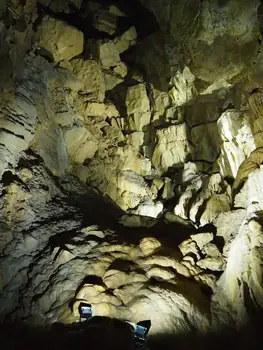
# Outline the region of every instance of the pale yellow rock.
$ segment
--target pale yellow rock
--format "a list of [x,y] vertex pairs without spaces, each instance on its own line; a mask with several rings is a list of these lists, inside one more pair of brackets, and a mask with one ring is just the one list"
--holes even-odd
[[202,269],[208,269],[214,271],[224,271],[225,269],[225,262],[223,258],[219,257],[212,257],[208,256],[201,260],[200,260],[196,263],[198,267],[199,267]]
[[112,146],[113,144],[117,145],[120,142],[124,142],[125,140],[125,138],[123,134],[120,129],[120,128],[115,127],[108,124],[102,128],[102,130],[104,134],[107,139],[107,143]]
[[151,90],[152,91],[153,107],[154,111],[158,113],[161,117],[163,115],[167,108],[170,103],[169,94],[165,92],[159,90],[154,87],[153,84],[150,84]]
[[121,158],[123,163],[122,168],[122,170],[130,170],[142,176],[146,176],[151,174],[151,164],[150,160],[139,155],[138,154],[132,147],[124,146],[126,147],[119,147],[116,152],[115,155],[120,157]]
[[155,202],[150,199],[143,201],[138,205],[136,209],[132,210],[132,213],[141,216],[146,216],[154,218],[156,218],[162,213],[163,209],[163,204],[159,201],[157,201]]
[[229,197],[225,194],[213,194],[208,200],[204,211],[200,219],[201,226],[202,225],[206,225],[207,223],[211,223],[217,216],[223,212],[227,212],[230,211],[230,201]]
[[97,50],[100,63],[103,67],[103,68],[108,69],[112,67],[114,67],[120,64],[121,62],[120,60],[119,51],[114,42],[110,41],[100,40],[97,43]]
[[135,45],[136,43],[137,35],[136,28],[133,26],[131,27],[119,37],[114,40],[117,49],[119,53],[121,53],[125,51],[131,46]]
[[67,250],[62,250],[61,252],[59,247],[56,247],[53,252],[53,255],[55,259],[55,264],[53,265],[57,266],[61,264],[65,264],[71,260],[71,259],[75,258],[75,255],[71,252]]
[[161,247],[161,243],[156,239],[152,237],[146,237],[142,239],[139,244],[139,248],[140,248],[144,256],[148,256],[152,254]]
[[145,266],[153,265],[157,265],[165,267],[172,267],[177,273],[187,277],[191,276],[188,268],[184,266],[174,259],[169,257],[158,255],[152,255],[154,256],[145,257],[144,259],[140,259],[136,262],[140,265]]
[[238,170],[237,176],[233,185],[233,190],[236,191],[247,179],[250,173],[252,172],[259,167],[263,160],[263,147],[260,147],[253,151],[252,151],[248,158],[243,161]]
[[151,119],[151,112],[134,112],[133,114],[129,115],[128,122],[127,121],[128,126],[127,126],[129,131],[147,131],[149,127]]
[[194,84],[195,80],[195,77],[190,70],[186,65],[182,72],[178,71],[174,76],[172,80],[173,87],[170,91],[170,96],[175,106],[180,106],[184,104],[192,99],[196,96],[197,96],[197,91]]
[[101,302],[102,303],[93,304],[94,316],[106,316],[115,318],[128,320],[131,318],[131,314],[130,310],[126,307],[120,307],[122,306],[116,307],[116,306],[109,303],[105,303]]
[[187,262],[187,266],[189,269],[189,264],[192,264],[190,265],[195,266],[195,260],[193,256],[191,255],[185,255],[182,260],[181,263],[184,264]]
[[189,207],[189,203],[190,203],[192,198],[197,191],[202,188],[202,181],[201,179],[197,179],[196,181],[188,186],[187,187],[180,197],[178,203],[174,208],[174,213],[175,215],[183,218],[183,219],[187,219],[188,217]]
[[65,133],[65,141],[67,149],[68,155],[71,157],[72,161],[78,164],[83,164],[85,160],[93,157],[95,153],[98,149],[99,142],[94,137],[87,129],[83,127],[78,127],[80,128],[75,128],[70,130]]
[[189,272],[191,276],[195,276],[201,273],[203,271],[200,268],[188,260],[183,259],[181,262],[181,264],[188,268]]
[[203,233],[198,233],[190,236],[191,239],[196,243],[200,250],[202,250],[204,246],[205,246],[213,240],[213,234],[209,232],[201,232]]
[[115,306],[121,306],[122,304],[121,300],[115,296],[110,294],[108,294],[105,292],[106,293],[102,293],[99,295],[91,297],[88,299],[92,304],[101,303],[108,303]]
[[115,68],[114,66],[113,70],[114,72],[119,75],[123,78],[126,76],[128,71],[127,66],[124,62],[119,63]]
[[164,183],[164,181],[160,178],[155,178],[154,180],[153,178],[153,182],[152,184],[159,190],[163,187]]
[[194,279],[211,288],[212,291],[214,291],[216,287],[216,283],[217,279],[213,274],[201,273],[199,274],[194,276]]
[[143,145],[144,141],[144,132],[140,131],[136,131],[131,133],[126,136],[131,146],[135,148],[136,149],[138,149]]
[[115,289],[113,292],[119,299],[123,301],[123,303],[127,305],[134,297],[135,294],[146,284],[143,282],[135,282],[137,283],[127,284],[123,286],[119,289]]
[[31,219],[33,213],[30,212],[29,209],[27,202],[32,196],[31,194],[23,190],[21,187],[14,183],[13,183],[7,187],[7,195],[5,198],[4,213],[10,225],[16,225],[16,223],[22,222],[27,219]]
[[213,297],[213,302],[216,308],[220,313],[218,317],[220,321],[220,314],[228,321],[228,314],[225,312],[230,309],[232,318],[239,327],[248,321],[248,315],[246,306],[246,294],[240,292],[240,282],[243,286],[245,285],[247,289],[253,295],[253,299],[261,308],[263,304],[262,293],[262,256],[261,252],[263,244],[262,235],[263,231],[258,219],[257,214],[253,214],[256,220],[252,219],[245,220],[241,226],[236,238],[232,242],[229,253],[226,268],[218,283],[218,286]]
[[27,182],[31,179],[32,179],[33,175],[32,171],[31,170],[27,168],[24,168],[20,170],[19,175],[22,181],[26,183]]
[[146,112],[150,110],[150,106],[148,96],[147,97],[146,85],[143,83],[128,87],[126,98],[126,101],[125,101],[127,109],[127,114],[130,115],[135,113],[139,113]]
[[117,74],[112,72],[113,71],[106,70],[108,71],[104,71],[103,76],[104,74],[105,87],[107,91],[110,90],[111,90],[116,87],[116,86],[124,81],[124,80],[121,76]]
[[88,236],[89,235],[95,236],[102,239],[105,238],[106,234],[102,231],[100,230],[98,226],[89,226],[80,230]]
[[124,271],[114,270],[108,270],[105,274],[103,278],[103,281],[108,288],[114,289],[118,288],[123,285],[130,283],[139,282],[144,282],[148,280],[148,279],[145,275],[134,272],[128,273],[122,272]]
[[64,175],[65,171],[68,166],[68,157],[65,142],[63,135],[62,129],[56,124],[50,123],[47,127],[41,126],[35,136],[35,138],[33,141],[33,147],[36,152],[42,157],[47,167],[54,175],[59,176]]
[[184,241],[178,246],[180,250],[183,255],[192,254],[194,254],[199,261],[200,257],[201,259],[200,252],[199,248],[196,242],[191,240],[192,239],[187,239],[189,240]]
[[128,279],[128,275],[125,272],[117,270],[108,270],[105,274],[103,278],[103,281],[108,288],[114,289],[119,287],[122,285],[126,284]]
[[222,141],[221,150],[221,155],[217,162],[219,166],[221,174],[225,176],[229,176],[236,177],[238,169],[241,164],[244,160],[256,147],[248,115],[235,110],[228,110],[221,115],[217,122],[220,137]]
[[89,300],[90,297],[95,297],[99,295],[104,292],[105,292],[105,287],[99,285],[89,284],[84,284],[83,286],[77,294],[76,297],[76,299],[84,299]]
[[192,150],[191,144],[188,140],[188,131],[186,123],[181,123],[183,124],[169,126],[168,128],[162,129],[157,130],[156,137],[156,144],[153,155],[152,162],[155,167],[164,171],[168,169],[169,167],[178,165],[185,162],[190,155]]
[[216,245],[212,243],[209,243],[205,245],[202,250],[202,253],[209,256],[214,257],[221,257],[221,254],[219,250]]
[[163,280],[169,280],[175,278],[175,273],[168,269],[161,267],[163,268],[157,267],[153,267],[148,270],[147,269],[146,275],[149,279],[151,278],[155,278]]
[[[199,186],[197,187],[193,186],[197,189],[201,189],[195,197],[195,200],[191,203],[190,216],[189,214],[190,219],[194,222],[196,221],[196,215],[197,215],[200,208],[204,202],[205,200],[209,199],[212,195],[221,194],[225,189],[225,184],[222,180],[222,176],[218,173],[216,173],[212,175],[207,177],[203,177],[201,183],[198,179]],[[215,201],[214,202],[213,198],[211,202],[212,204],[216,210],[217,197],[214,197]],[[223,203],[224,205],[225,203],[225,195],[226,197],[225,193],[222,199]],[[210,211],[206,212],[209,216]],[[213,211],[211,211],[212,216],[213,215]],[[222,202],[219,202],[219,206],[220,204]]]
[[119,115],[119,113],[114,104],[107,104],[95,102],[90,102],[88,103],[87,104],[86,111],[86,115],[89,116],[100,117],[100,116],[105,118],[108,117],[118,117]]
[[173,198],[174,196],[174,184],[173,184],[171,179],[166,177],[164,180],[164,185],[162,191],[162,198],[167,200]]
[[82,53],[83,49],[84,41],[84,34],[75,28],[70,26],[65,22],[55,19],[51,17],[45,17],[42,22],[40,26],[37,34],[38,38],[38,43],[39,47],[44,49],[51,53],[55,62],[58,62],[62,60],[69,60],[74,57]]
[[260,212],[263,208],[263,183],[262,179],[263,173],[263,166],[261,165],[260,164],[260,168],[255,170],[251,173],[249,174],[247,183],[248,187],[248,205],[247,212],[250,214],[257,212]]
[[96,100],[99,102],[103,102],[105,95],[106,86],[105,85],[103,74],[99,65],[95,60],[85,60],[78,58],[70,61],[72,71],[78,80],[79,84],[82,84],[78,87],[78,91],[87,96],[87,100]]

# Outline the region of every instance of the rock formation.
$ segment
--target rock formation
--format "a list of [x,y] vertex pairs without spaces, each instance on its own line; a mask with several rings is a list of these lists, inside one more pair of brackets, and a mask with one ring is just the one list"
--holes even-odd
[[263,65],[261,4],[259,0],[205,1],[135,0],[128,4],[124,1],[48,0],[7,0],[0,3],[0,180],[0,323],[25,320],[29,324],[47,327],[56,322],[69,324],[78,320],[78,305],[83,301],[92,303],[94,314],[134,322],[151,318],[152,325],[149,337],[183,334],[208,334],[225,328],[241,329],[263,305],[262,263],[263,257]]

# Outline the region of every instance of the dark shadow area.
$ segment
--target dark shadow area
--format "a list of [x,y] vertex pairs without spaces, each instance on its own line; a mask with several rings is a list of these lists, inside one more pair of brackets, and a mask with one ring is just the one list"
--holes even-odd
[[82,288],[85,284],[91,284],[96,285],[105,286],[104,282],[103,282],[102,278],[95,275],[89,275],[85,277],[80,285],[77,289],[75,295],[79,294],[78,293]]
[[[18,350],[23,349],[56,350],[60,349],[67,350],[79,349],[100,350],[135,350],[135,345],[131,327],[128,323],[118,320],[106,317],[97,317],[92,318],[88,326],[83,326],[83,323],[68,325],[56,323],[49,328],[33,327],[23,322],[1,325],[0,340],[1,348],[7,350],[15,349]],[[220,332],[216,332],[205,335],[198,334],[194,329],[191,333],[179,334],[148,335],[148,349],[157,350],[187,350],[191,349],[200,350],[220,350],[224,349],[253,350],[262,350],[262,311],[258,311],[250,322],[238,331],[228,328],[223,328]]]
[[217,231],[217,230],[216,226],[211,223],[207,224],[198,228],[196,232],[197,233],[210,232],[214,234],[215,236]]
[[[120,36],[133,26],[136,28],[137,35],[137,44],[120,54],[121,60],[131,67],[136,67],[144,73],[149,83],[152,83],[158,90],[168,92],[169,88],[170,74],[170,65],[166,56],[165,49],[166,41],[164,33],[161,31],[158,23],[153,13],[145,7],[137,0],[117,0],[113,1],[107,0],[99,0],[95,3],[107,11],[110,5],[115,5],[127,16],[121,16],[117,18],[117,28],[113,35],[106,32],[100,31],[93,25],[93,21],[96,10],[89,6],[89,1],[84,0],[80,9],[72,8],[70,13],[59,12],[54,12],[47,6],[38,3],[38,12],[39,16],[34,24],[35,32],[46,14],[58,20],[61,20],[83,32],[85,38],[84,43],[84,49],[81,55],[84,59],[96,58],[97,54],[92,48],[91,41],[102,40],[112,40]],[[44,50],[39,50],[36,52],[44,57],[49,61],[52,61],[52,55]],[[124,88],[124,83],[120,85]]]
[[105,32],[100,31],[93,26],[93,17],[96,12],[89,7],[89,1],[84,0],[80,10],[72,8],[70,13],[61,12],[57,13],[54,12],[48,7],[38,4],[38,11],[40,16],[36,24],[37,26],[45,14],[50,15],[58,20],[62,20],[75,27],[84,33],[86,39],[92,38],[95,39],[112,39],[120,35],[134,25],[135,27],[140,41],[152,33],[159,30],[159,26],[154,15],[137,0],[132,0],[128,1],[122,0],[117,0],[113,1],[107,0],[99,0],[95,2],[102,4],[104,9],[113,4],[115,4],[127,16],[118,18],[117,28],[115,33],[111,35]]

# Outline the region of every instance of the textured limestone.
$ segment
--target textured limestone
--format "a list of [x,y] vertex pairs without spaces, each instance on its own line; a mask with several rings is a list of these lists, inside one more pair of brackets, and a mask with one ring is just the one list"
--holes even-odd
[[105,118],[107,117],[111,118],[112,117],[118,117],[119,115],[119,113],[114,104],[107,104],[95,102],[89,102],[88,104],[87,102],[86,112],[86,116],[99,117],[101,117],[100,116]]
[[67,154],[66,147],[62,131],[59,127],[55,125],[51,125],[48,130],[40,130],[37,139],[37,143],[35,147],[36,152],[44,159],[45,163],[49,170],[53,172],[54,174],[59,176],[63,174],[66,169],[68,165],[68,159]]
[[84,41],[83,33],[61,21],[55,19],[51,17],[47,17],[43,19],[39,29],[37,41],[39,47],[47,51],[51,54],[54,61],[58,62],[62,60],[69,60],[74,57],[82,53],[83,49]]
[[176,106],[180,106],[191,100],[198,95],[194,84],[195,78],[195,77],[190,70],[189,67],[185,67],[183,71],[181,72],[178,71],[174,76],[173,79],[173,86],[171,90],[170,91],[170,95],[175,105]]
[[101,103],[104,99],[105,95],[105,86],[103,76],[99,66],[96,61],[92,60],[72,59],[70,63],[73,72],[76,76],[81,85],[78,90],[82,92],[82,94],[86,95],[88,99],[92,100],[97,100]]
[[220,168],[220,172],[225,176],[229,176],[236,177],[238,169],[241,164],[249,155],[256,147],[250,124],[248,116],[244,114],[243,115],[238,112],[233,110],[229,110],[222,114],[217,123],[221,140],[223,141],[221,148],[221,154],[218,163]]
[[139,84],[128,88],[126,100],[127,114],[130,115],[136,113],[140,113],[149,111],[150,107],[149,100],[148,98],[145,84]]
[[121,63],[119,55],[119,51],[116,46],[114,42],[110,41],[100,40],[95,43],[96,47],[95,47],[98,58],[100,63],[103,67],[103,68],[108,69],[112,67],[114,67]]
[[67,131],[65,135],[65,141],[67,149],[68,154],[74,162],[79,164],[83,164],[85,160],[93,157],[95,153],[98,149],[98,142],[90,132],[86,129],[80,127]]
[[137,37],[137,35],[136,28],[133,26],[131,27],[119,37],[114,40],[116,47],[119,53],[121,53],[127,50],[131,46],[135,45]]
[[155,147],[152,161],[154,166],[165,171],[170,167],[180,165],[186,161],[190,156],[192,149],[190,142],[189,144],[187,125],[183,123],[178,125],[170,126],[168,128],[164,129],[157,130],[156,137],[157,142]]
[[[43,14],[47,11],[55,17],[42,16],[34,0],[8,1],[5,15],[5,2],[0,3],[0,97],[0,321],[25,319],[29,322],[47,325],[59,320],[65,323],[77,322],[79,302],[92,302],[94,315],[114,317],[135,322],[150,318],[152,322],[151,335],[210,331],[214,327],[237,327],[251,317],[254,306],[262,305],[262,177],[262,55],[260,50],[257,9],[259,1],[253,0],[248,6],[246,1],[199,1],[139,0],[154,13],[160,27],[153,23],[132,23],[137,17],[136,9],[123,13],[112,6],[95,2],[39,0]],[[84,34],[77,27],[82,28],[89,39],[84,42]]]
[[111,90],[121,83],[122,83],[124,79],[119,75],[111,71],[105,71],[104,74],[105,87],[107,91],[110,90]]

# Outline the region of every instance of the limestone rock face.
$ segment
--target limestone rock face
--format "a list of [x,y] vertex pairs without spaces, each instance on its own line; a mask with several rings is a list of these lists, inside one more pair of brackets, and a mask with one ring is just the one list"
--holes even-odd
[[87,95],[87,98],[92,100],[93,99],[100,101],[98,102],[103,102],[105,95],[105,85],[102,72],[97,62],[93,60],[74,59],[69,62],[72,67],[72,71],[77,78],[80,84],[81,84],[78,90],[82,92],[82,94]]
[[44,131],[42,130],[39,131],[39,135],[37,140],[37,144],[35,148],[37,153],[44,159],[45,163],[50,171],[59,176],[63,174],[66,169],[68,165],[68,161],[66,148],[63,136],[62,131],[59,127],[55,125],[51,125],[49,129]]
[[136,28],[133,26],[131,27],[119,37],[115,39],[115,43],[117,50],[121,53],[127,50],[131,46],[135,45],[137,37],[137,35]]
[[[117,5],[102,1],[60,0],[13,0],[0,3],[0,322],[21,320],[46,327],[56,322],[71,324],[79,320],[79,306],[81,302],[92,303],[94,315],[107,324],[111,334],[116,322],[127,326],[131,337],[132,329],[125,320],[133,323],[151,319],[152,325],[149,336],[153,342],[169,334],[184,339],[224,328],[238,328],[254,317],[254,310],[263,305],[262,293],[263,129],[263,60],[260,33],[262,18],[258,1],[200,1],[138,0],[135,5],[120,0]],[[14,335],[14,341],[9,348],[16,348],[16,340],[22,337]]]
[[91,133],[87,129],[79,127],[81,128],[70,129],[65,135],[65,141],[67,149],[68,154],[75,163],[79,164],[83,164],[86,159],[94,158],[93,157],[98,148],[98,144]]
[[128,115],[145,112],[149,111],[150,107],[145,84],[139,84],[129,88],[127,92],[126,102],[127,110]]
[[221,149],[222,149],[222,153],[218,161],[221,173],[222,173],[226,176],[236,177],[238,169],[241,164],[249,155],[256,147],[248,116],[243,114],[243,115],[233,110],[234,111],[228,110],[218,119],[217,123],[219,130],[220,136],[223,142]]
[[46,17],[42,22],[39,29],[38,34],[38,38],[37,42],[39,47],[49,52],[54,61],[57,62],[64,60],[68,61],[72,58],[82,53],[84,44],[83,40],[83,33],[61,21],[55,19],[51,17]]
[[160,168],[166,170],[170,167],[179,165],[186,161],[190,156],[192,147],[188,139],[188,134],[187,125],[184,123],[178,125],[174,125],[164,129],[157,130],[156,136],[157,142],[154,152],[153,157],[153,163],[156,168]]

